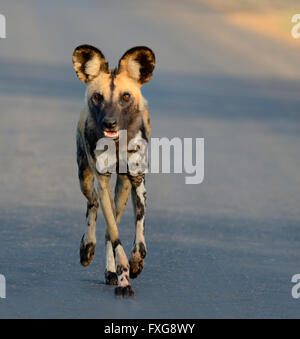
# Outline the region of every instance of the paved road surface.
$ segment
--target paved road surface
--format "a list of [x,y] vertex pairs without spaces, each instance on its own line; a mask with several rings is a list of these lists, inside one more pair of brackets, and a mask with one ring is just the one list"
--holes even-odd
[[[300,192],[300,99],[299,47],[281,44],[264,37],[228,25],[223,17],[197,1],[173,1],[171,6],[159,1],[112,1],[101,4],[95,1],[76,1],[28,2],[4,0],[0,10],[7,18],[7,40],[0,40],[0,97],[1,103],[0,126],[0,272],[7,278],[7,299],[0,300],[0,317],[28,318],[79,317],[112,318],[283,317],[299,317],[300,302],[291,298],[291,277],[299,272],[300,216],[299,202]],[[80,240],[85,228],[85,202],[79,190],[75,160],[75,128],[83,100],[84,87],[76,78],[70,61],[73,48],[82,43],[96,44],[114,64],[127,48],[141,44],[150,45],[156,53],[158,64],[153,80],[142,91],[150,103],[153,125],[153,137],[205,137],[205,179],[202,185],[185,185],[184,175],[148,175],[149,204],[146,236],[149,250],[144,273],[133,283],[136,294],[135,300],[116,300],[112,288],[104,285],[104,222],[100,217],[97,231],[98,243],[95,260],[91,267],[84,269],[79,265],[78,250]],[[133,214],[128,208],[120,226],[121,237],[128,253],[133,239]]]

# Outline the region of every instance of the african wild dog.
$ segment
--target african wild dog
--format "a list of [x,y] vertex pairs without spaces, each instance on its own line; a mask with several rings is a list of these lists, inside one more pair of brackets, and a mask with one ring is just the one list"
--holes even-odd
[[[87,85],[85,100],[85,106],[81,114],[77,129],[77,154],[78,172],[81,190],[87,199],[87,229],[81,240],[80,251],[80,261],[83,266],[88,266],[93,261],[96,243],[95,230],[99,204],[98,199],[99,194],[102,209],[107,226],[105,239],[106,243],[106,265],[105,276],[106,284],[113,285],[118,285],[115,290],[116,295],[130,296],[134,294],[129,278],[136,278],[142,271],[146,254],[146,247],[144,235],[144,225],[146,192],[144,174],[134,175],[129,171],[125,174],[118,173],[116,183],[114,200],[110,186],[111,174],[100,174],[96,169],[95,147],[98,140],[103,137],[112,138],[118,147],[119,130],[127,130],[127,138],[128,142],[139,134],[147,141],[150,136],[150,119],[147,104],[141,93],[140,87],[150,80],[155,64],[155,55],[149,48],[141,46],[132,48],[125,53],[120,60],[117,68],[110,69],[104,56],[97,48],[87,45],[81,45],[74,50],[73,57],[73,65],[79,79]],[[118,225],[126,205],[131,191],[136,223],[135,228],[136,233],[129,263],[119,238]],[[94,179],[96,179],[98,190],[94,189]]]

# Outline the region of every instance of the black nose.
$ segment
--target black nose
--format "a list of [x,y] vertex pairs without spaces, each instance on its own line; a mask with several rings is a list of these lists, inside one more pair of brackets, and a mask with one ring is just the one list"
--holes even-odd
[[113,117],[105,117],[103,120],[103,125],[104,129],[112,130],[113,129],[117,126],[117,119]]

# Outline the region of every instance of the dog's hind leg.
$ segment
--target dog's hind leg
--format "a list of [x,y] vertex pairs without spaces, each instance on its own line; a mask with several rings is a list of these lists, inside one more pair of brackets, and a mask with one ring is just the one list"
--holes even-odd
[[77,138],[77,152],[78,174],[80,183],[80,187],[82,192],[87,199],[87,209],[86,213],[87,223],[87,229],[85,233],[82,238],[80,246],[80,261],[83,266],[89,266],[94,258],[96,242],[96,237],[95,233],[96,229],[96,222],[99,205],[98,200],[98,196],[96,191],[94,187],[94,176],[93,172],[88,163],[87,157],[81,141],[79,135]]

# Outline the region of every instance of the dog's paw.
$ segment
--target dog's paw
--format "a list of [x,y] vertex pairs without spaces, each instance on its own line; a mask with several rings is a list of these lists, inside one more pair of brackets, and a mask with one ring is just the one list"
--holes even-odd
[[134,297],[134,292],[131,286],[131,285],[124,286],[126,287],[119,286],[115,288],[115,295],[119,297],[123,297],[127,298],[130,297]]
[[107,285],[117,285],[118,283],[118,278],[116,272],[113,272],[105,270],[105,281]]
[[138,246],[136,245],[135,244],[134,248],[131,253],[131,258],[129,263],[130,265],[130,278],[135,279],[142,271],[144,267],[144,260],[146,256],[146,250],[145,246],[141,241]]
[[81,241],[80,248],[80,261],[81,265],[85,267],[90,265],[95,255],[95,249],[96,245],[92,243],[89,243],[85,244],[84,241],[84,236],[83,236]]
[[142,271],[144,267],[144,261],[142,260],[138,261],[130,261],[130,278],[133,279],[137,278],[137,277]]

